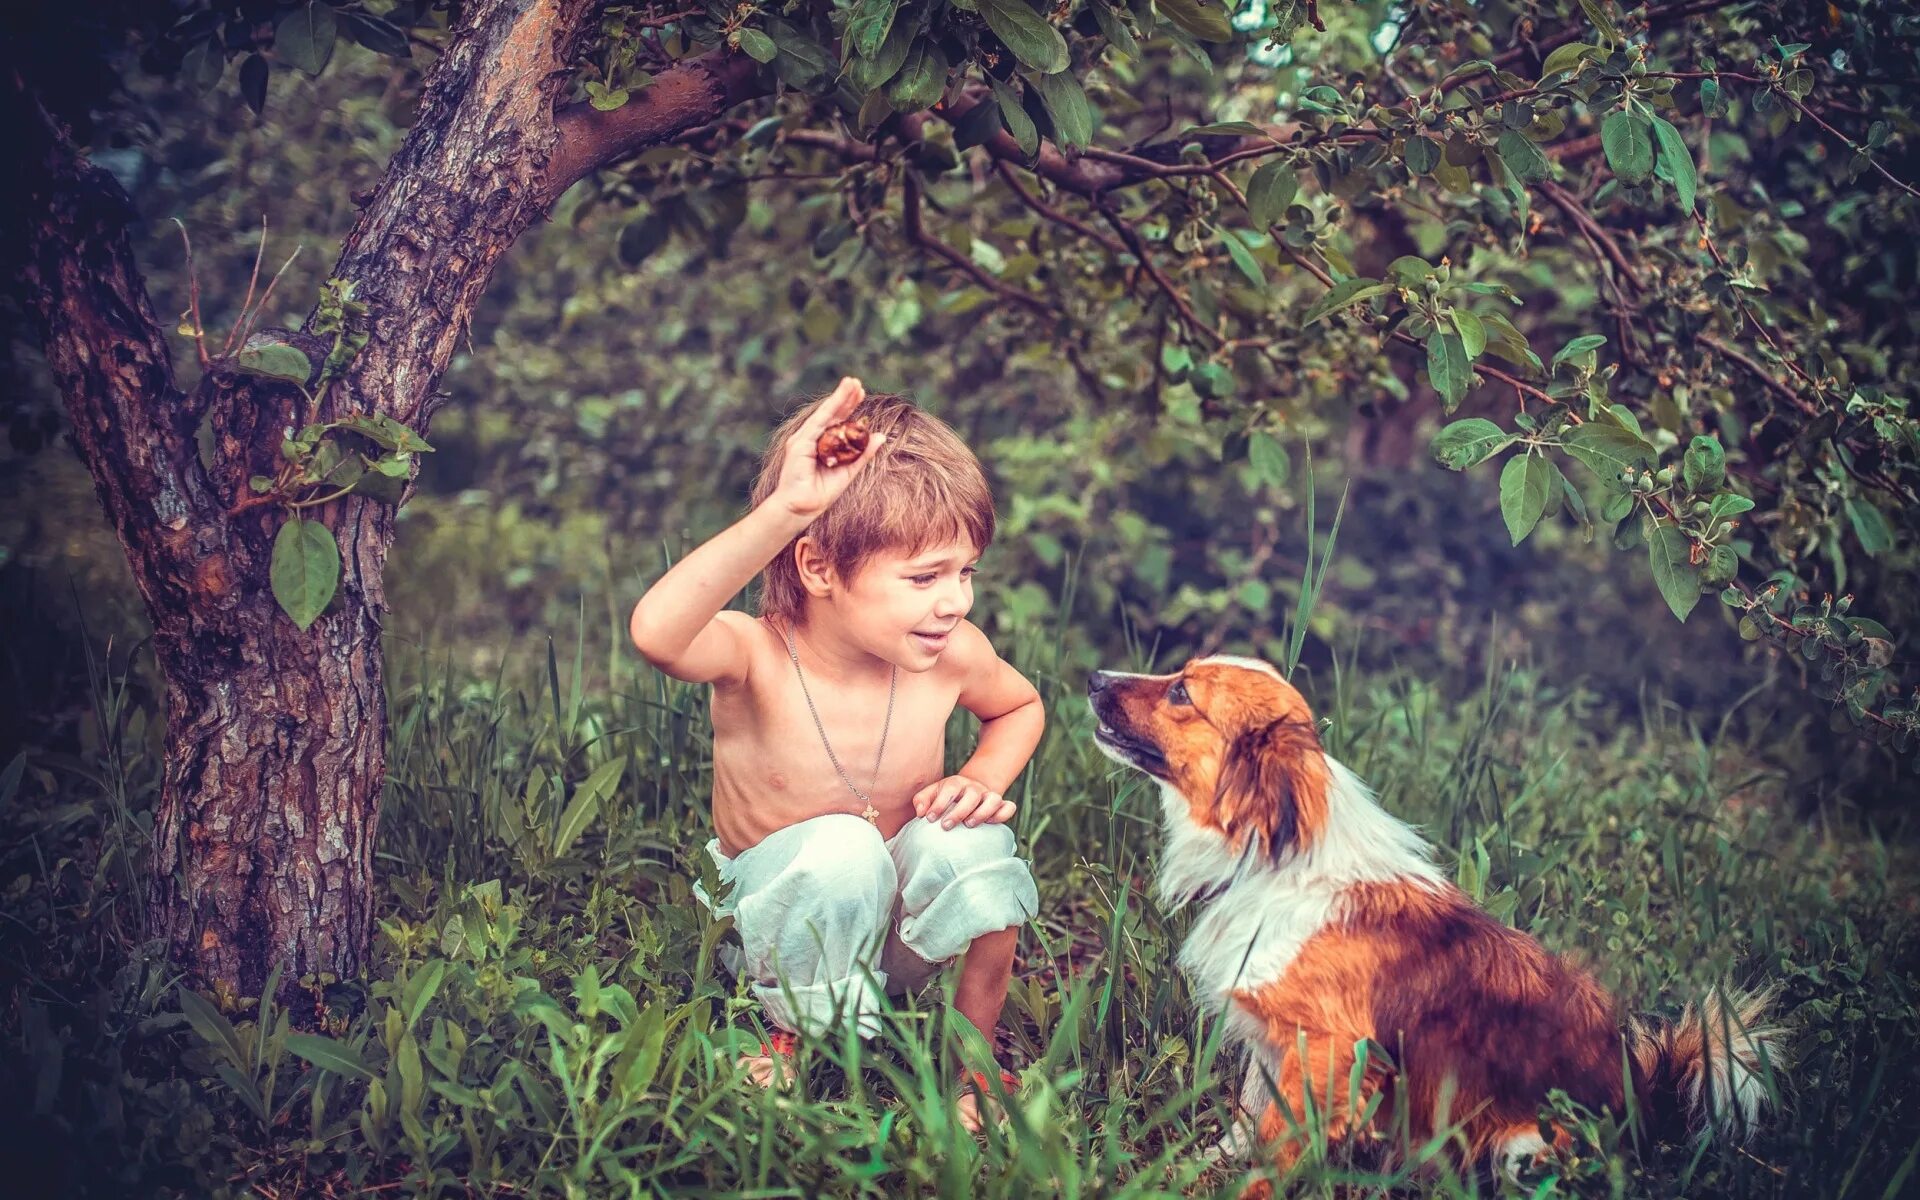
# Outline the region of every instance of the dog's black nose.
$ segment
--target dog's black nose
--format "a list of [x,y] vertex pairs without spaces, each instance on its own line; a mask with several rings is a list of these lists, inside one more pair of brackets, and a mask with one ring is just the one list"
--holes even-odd
[[1097,695],[1110,686],[1114,681],[1115,677],[1105,672],[1095,671],[1088,677],[1087,692],[1089,696]]

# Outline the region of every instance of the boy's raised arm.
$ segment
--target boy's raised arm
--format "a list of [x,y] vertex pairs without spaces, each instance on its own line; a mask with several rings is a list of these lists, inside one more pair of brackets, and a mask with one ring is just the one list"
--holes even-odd
[[657,669],[688,682],[738,682],[745,678],[749,651],[737,619],[721,612],[733,597],[845,490],[854,475],[870,461],[884,438],[875,436],[857,461],[831,468],[821,467],[814,449],[824,429],[850,413],[865,395],[859,381],[847,377],[787,442],[777,489],[765,502],[676,564],[639,599],[630,620],[630,633],[637,648]]

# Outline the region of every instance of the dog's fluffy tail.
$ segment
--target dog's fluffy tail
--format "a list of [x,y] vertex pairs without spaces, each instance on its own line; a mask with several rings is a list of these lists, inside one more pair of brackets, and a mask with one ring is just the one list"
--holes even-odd
[[1644,1091],[1638,1101],[1655,1124],[1696,1128],[1709,1123],[1720,1133],[1743,1137],[1752,1130],[1760,1111],[1770,1100],[1783,1065],[1784,1030],[1773,1021],[1772,1009],[1779,989],[1771,986],[1755,991],[1717,991],[1699,1004],[1690,1004],[1673,1023],[1635,1022],[1630,1043]]

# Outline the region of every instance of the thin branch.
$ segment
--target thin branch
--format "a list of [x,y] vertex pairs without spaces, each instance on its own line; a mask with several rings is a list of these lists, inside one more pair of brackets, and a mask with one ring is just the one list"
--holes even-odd
[[996,172],[1021,201],[1044,218],[1095,242],[1117,257],[1128,252],[1126,247],[1116,240],[1063,211],[1054,208],[1026,189],[1020,182],[1012,166],[1005,161],[996,159],[994,164]]
[[260,265],[264,258],[268,234],[268,215],[262,213],[262,232],[250,276],[248,286],[239,317],[235,321],[223,343],[221,354],[222,358],[232,352],[236,335],[250,310],[259,274]]
[[1043,315],[1054,316],[1054,310],[1036,297],[1014,289],[990,275],[977,264],[925,230],[922,221],[922,189],[916,173],[909,171],[904,174],[903,228],[910,241],[931,253],[991,293]]
[[1102,216],[1115,230],[1145,271],[1171,303],[1186,327],[1214,346],[1219,346],[1223,340],[1221,335],[1204,324],[1193,310],[1189,303],[1157,265],[1134,227],[1117,215],[1103,197],[1096,200],[1096,206]]

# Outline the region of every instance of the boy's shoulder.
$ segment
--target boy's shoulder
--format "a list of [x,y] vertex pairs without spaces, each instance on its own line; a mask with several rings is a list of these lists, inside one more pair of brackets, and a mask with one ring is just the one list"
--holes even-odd
[[954,630],[947,653],[943,655],[940,662],[954,673],[963,677],[972,675],[991,667],[1000,660],[997,652],[985,632],[963,617]]

